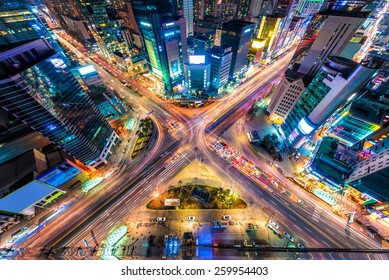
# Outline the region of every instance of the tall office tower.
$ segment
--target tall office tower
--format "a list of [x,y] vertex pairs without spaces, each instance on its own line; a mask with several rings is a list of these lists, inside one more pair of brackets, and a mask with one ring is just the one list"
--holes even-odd
[[217,15],[217,4],[219,4],[223,1],[219,0],[205,0],[205,15],[209,16],[214,17]]
[[389,126],[389,102],[388,98],[389,94],[389,86],[382,85],[375,89],[367,89],[363,92],[360,92],[357,97],[343,108],[335,113],[328,124],[330,127],[325,133],[340,140],[340,141],[349,146],[353,146],[358,143],[366,139],[371,135]]
[[250,15],[250,11],[251,3],[253,0],[238,0],[238,6],[237,19],[244,20],[245,20],[249,19]]
[[183,66],[187,59],[187,47],[185,18],[180,18],[177,13],[176,8],[176,2],[167,0],[132,0],[132,7],[137,24],[141,31],[144,40],[150,66],[151,70],[154,74],[162,79],[166,89],[170,93],[177,92],[183,84],[184,76],[184,70]]
[[239,77],[244,72],[247,67],[247,56],[250,49],[251,41],[255,26],[255,24],[250,22],[244,21],[231,21],[224,24],[222,30],[221,45],[230,45],[233,53],[231,63],[231,67],[229,75],[231,80],[234,80]]
[[50,14],[57,22],[59,24],[63,26],[66,26],[66,22],[63,18],[64,14],[65,15],[73,17],[80,18],[82,17],[81,6],[80,2],[77,0],[46,0],[45,3],[48,8],[50,12]]
[[86,0],[81,4],[85,6],[84,16],[89,20],[89,27],[97,44],[105,57],[110,58],[113,52],[118,51],[125,53],[128,51],[129,44],[122,32],[122,25],[124,25],[124,21],[118,18],[114,9],[111,3],[103,0]]
[[8,112],[22,121],[86,165],[95,168],[105,163],[110,154],[110,149],[117,139],[116,135],[96,106],[82,88],[63,60],[62,55],[57,53],[45,39],[38,39],[10,49],[1,53],[0,58],[0,106]]
[[298,16],[306,18],[307,17],[315,14],[319,12],[320,11],[323,4],[324,0],[300,0],[296,10]]
[[210,81],[211,67],[209,62],[206,62],[205,55],[191,55],[188,62],[184,64],[185,78],[185,83],[187,88],[190,93],[193,93],[197,91],[208,91],[210,86]]
[[345,14],[350,14],[355,16],[358,15],[365,17],[369,16],[375,9],[382,0],[363,0],[365,1],[359,0],[324,0],[324,2],[322,5],[321,11],[330,11]]
[[262,11],[262,5],[263,1],[261,0],[251,0],[249,12],[249,17],[251,18],[255,18],[260,16]]
[[204,55],[206,50],[210,49],[212,48],[214,44],[213,40],[208,37],[200,35],[194,35],[196,36],[192,36],[188,37],[187,41],[188,55]]
[[300,99],[301,95],[309,84],[310,78],[304,74],[298,73],[292,70],[288,69],[279,84],[266,110],[267,110],[270,115],[270,120],[279,125],[281,125],[286,118],[294,107],[298,100]]
[[186,23],[186,35],[187,37],[193,35],[194,35],[193,27],[194,25],[194,12],[193,1],[195,0],[179,0],[179,2],[182,2],[182,7],[183,13]]
[[380,65],[376,63],[359,64],[349,59],[338,57],[329,57],[315,76],[282,125],[282,128],[287,139],[288,144],[295,149],[299,148],[304,141],[313,134],[350,96],[358,91],[368,79],[370,79]]
[[261,0],[260,16],[267,16],[273,14],[278,2],[278,0]]
[[283,18],[275,15],[271,15],[267,16],[263,16],[261,22],[258,33],[257,38],[263,42],[264,46],[262,63],[265,64],[269,63],[275,51],[277,36],[281,27],[282,21]]
[[[369,14],[369,12],[346,12],[335,10],[328,9],[315,15],[307,29],[291,61],[292,68],[303,74],[314,75],[325,61],[328,56],[333,56],[340,55],[345,57],[352,58],[358,50],[354,48],[347,48],[348,44],[351,40],[358,29]],[[362,3],[367,1],[358,1]]]
[[287,43],[289,39],[288,32],[296,10],[298,2],[298,0],[279,0],[275,9],[274,14],[275,15],[282,18],[278,34],[276,35],[275,50],[272,57],[275,57],[281,54],[286,50],[285,47],[287,47]]
[[225,89],[228,82],[231,65],[232,55],[232,51],[230,46],[214,46],[213,48],[206,51],[206,56],[211,65],[211,74],[210,78],[211,84],[211,89],[218,94],[222,93]]
[[132,6],[131,2],[127,1],[126,4],[126,6],[128,13],[130,24],[130,29],[137,34],[140,34],[140,30],[136,21],[136,20]]
[[236,17],[238,5],[235,3],[231,3],[225,2],[226,3],[221,2],[223,3],[217,4],[217,12],[216,16],[221,18],[221,23],[223,23],[234,20]]
[[206,0],[194,0],[194,6],[193,10],[194,14],[194,21],[197,22],[198,20],[202,20],[204,19],[205,11],[205,6]]
[[362,193],[366,194],[372,198],[379,201],[385,202],[389,200],[389,189],[388,185],[389,179],[389,148],[387,148],[374,155],[367,159],[360,162],[355,165],[346,183],[348,185],[358,190]]
[[12,46],[13,45],[18,44],[39,38],[42,36],[48,37],[47,32],[31,10],[29,10],[26,0],[15,0],[11,1],[5,0],[0,0],[0,29],[1,33],[0,40],[0,49],[4,49]]

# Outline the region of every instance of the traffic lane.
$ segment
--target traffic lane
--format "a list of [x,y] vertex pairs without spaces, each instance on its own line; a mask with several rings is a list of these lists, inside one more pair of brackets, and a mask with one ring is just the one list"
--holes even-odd
[[[279,187],[271,186],[271,188],[276,190],[285,189],[289,191],[293,196],[297,191],[298,193],[297,197],[305,202],[306,206],[300,205],[298,206],[305,208],[306,211],[313,211],[319,207],[322,215],[327,215],[329,219],[324,219],[323,222],[329,227],[339,234],[344,235],[343,237],[354,238],[357,243],[359,238],[365,239],[365,243],[368,242],[376,242],[368,237],[358,232],[358,228],[351,224],[351,227],[347,227],[347,222],[346,220],[334,215],[328,208],[328,205],[315,196],[312,195],[299,187],[297,187],[288,180],[278,174],[277,170],[267,164],[260,161],[263,165],[260,165],[264,171],[271,174],[280,181],[284,183],[279,185]],[[258,159],[252,146],[244,134],[244,138],[242,146],[246,146],[248,149],[243,149],[243,153],[244,153],[246,157],[258,165]],[[235,143],[241,142],[235,138],[231,140]],[[236,133],[231,134],[236,136]],[[376,245],[379,246],[378,242]],[[310,204],[313,202],[315,204]],[[268,184],[268,182],[264,182]],[[359,237],[355,236],[359,235]],[[236,131],[237,129],[233,130]],[[337,225],[338,227],[334,226]]]
[[[305,242],[313,243],[317,246],[326,247],[342,247],[346,248],[350,246],[356,248],[350,240],[340,240],[340,242],[331,238],[333,232],[327,232],[327,228],[313,223],[295,211],[291,206],[292,204],[267,192],[252,182],[248,177],[238,175],[241,173],[237,170],[232,171],[232,168],[225,167],[223,173],[226,172],[232,173],[232,177],[236,178],[239,176],[242,183],[243,189],[241,187],[241,193],[245,193],[247,188],[249,197],[263,197],[262,201],[266,206],[268,208],[274,209],[275,213],[279,213],[281,220],[291,228],[293,225],[298,226],[304,235]],[[224,162],[221,158],[223,162],[219,162],[219,166],[222,166]],[[212,160],[218,161],[218,157]],[[294,229],[293,232],[297,232],[298,229]],[[310,229],[309,233],[306,229]],[[365,247],[369,249],[369,246]]]
[[88,231],[93,230],[97,239],[101,242],[107,237],[108,232],[131,212],[141,205],[145,205],[150,199],[151,195],[155,190],[155,186],[159,185],[164,181],[168,180],[180,172],[187,164],[186,160],[190,158],[192,161],[195,157],[194,152],[186,156],[181,158],[166,168],[163,160],[159,167],[154,169],[150,176],[134,185],[131,192],[124,195],[107,209],[105,211],[102,215],[96,215],[89,220],[89,224],[83,229],[79,231],[81,232],[65,244],[68,246],[76,246],[81,243],[83,239],[85,239]]
[[[61,224],[52,225],[56,229],[48,229],[42,231],[37,238],[36,242],[32,243],[31,242],[27,243],[27,246],[36,246],[51,245],[57,243],[58,239],[62,238],[64,232],[68,233],[68,229],[72,228],[79,226],[80,222],[84,220],[90,212],[95,210],[98,207],[100,207],[112,199],[112,197],[117,197],[121,193],[125,191],[130,189],[131,185],[126,188],[122,188],[120,192],[110,192],[111,196],[107,195],[108,191],[105,196],[98,197],[98,199],[94,198],[90,198],[94,203],[86,205],[85,201],[80,201],[79,205],[81,209],[78,211],[73,211],[67,216],[63,219],[61,219]],[[127,176],[123,176],[120,180],[125,181],[134,176],[133,172],[128,172]],[[170,145],[165,147],[159,154],[165,153],[164,152],[169,149],[175,149],[175,145]],[[154,162],[150,162],[141,174],[143,174],[149,171]],[[120,185],[121,181],[118,179],[116,182],[116,186]],[[135,178],[139,180],[139,174],[135,174]],[[179,144],[175,142],[176,146]],[[76,210],[77,208],[73,209]]]

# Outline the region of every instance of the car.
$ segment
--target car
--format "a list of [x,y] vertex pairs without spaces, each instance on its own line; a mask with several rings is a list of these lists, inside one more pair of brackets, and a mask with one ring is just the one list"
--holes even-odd
[[304,248],[305,248],[301,243],[297,243],[297,247],[301,249]]
[[188,222],[193,221],[195,221],[195,217],[193,216],[188,216],[187,220]]
[[295,156],[296,160],[297,159],[300,157],[300,153],[297,153]]
[[271,182],[274,186],[278,186],[278,183],[275,181],[271,181]]
[[221,219],[226,220],[230,220],[233,218],[229,215],[225,215],[221,217],[223,218]]
[[156,221],[159,222],[165,222],[166,221],[166,217],[157,217]]
[[271,220],[269,220],[269,224],[271,224],[275,229],[279,229],[279,225],[273,221]]
[[168,239],[168,235],[165,235],[164,238],[165,243]]
[[285,233],[283,233],[285,237],[287,237],[292,243],[294,240],[294,239],[290,234],[285,231],[283,232]]

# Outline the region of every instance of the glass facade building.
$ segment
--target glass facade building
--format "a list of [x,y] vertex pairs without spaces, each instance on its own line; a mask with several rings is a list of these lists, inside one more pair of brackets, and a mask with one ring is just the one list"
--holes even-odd
[[247,56],[250,50],[251,40],[254,32],[255,24],[251,22],[243,21],[231,21],[224,24],[223,27],[221,37],[221,44],[231,46],[232,54],[230,74],[229,75],[231,80],[234,80],[240,76],[244,72],[247,67]]
[[232,54],[231,47],[227,46],[216,46],[211,49],[206,51],[207,60],[211,65],[211,70],[210,81],[211,89],[218,94],[223,91],[228,82],[231,65]]
[[80,85],[60,55],[43,39],[38,39],[1,53],[0,66],[0,106],[60,147],[68,153],[86,165],[94,167],[100,164],[105,163],[110,154],[109,150],[116,140],[117,136],[98,109]]
[[148,60],[151,71],[163,81],[166,90],[170,93],[177,92],[183,83],[184,77],[184,64],[187,60],[187,46],[185,18],[179,18],[176,9],[176,1],[136,0],[132,2],[132,8],[139,28],[143,36],[145,46],[148,56]]
[[363,65],[342,57],[329,57],[327,61],[315,76],[282,125],[282,128],[287,138],[288,143],[294,148],[299,148],[304,141],[310,136],[342,105],[343,105],[352,94],[358,92],[365,82],[375,74],[378,65]]

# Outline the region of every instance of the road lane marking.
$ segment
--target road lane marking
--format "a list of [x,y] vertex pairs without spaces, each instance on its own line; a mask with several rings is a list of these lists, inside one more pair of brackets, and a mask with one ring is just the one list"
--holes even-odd
[[322,242],[327,245],[329,248],[330,246],[330,245],[324,241]]
[[304,228],[311,233],[312,233],[312,231],[306,227]]
[[296,221],[296,219],[292,216],[289,214],[288,215],[289,217]]
[[269,201],[275,205],[278,205],[273,201],[271,200]]
[[320,245],[317,241],[312,238],[311,238],[313,242],[314,242],[318,245]]

